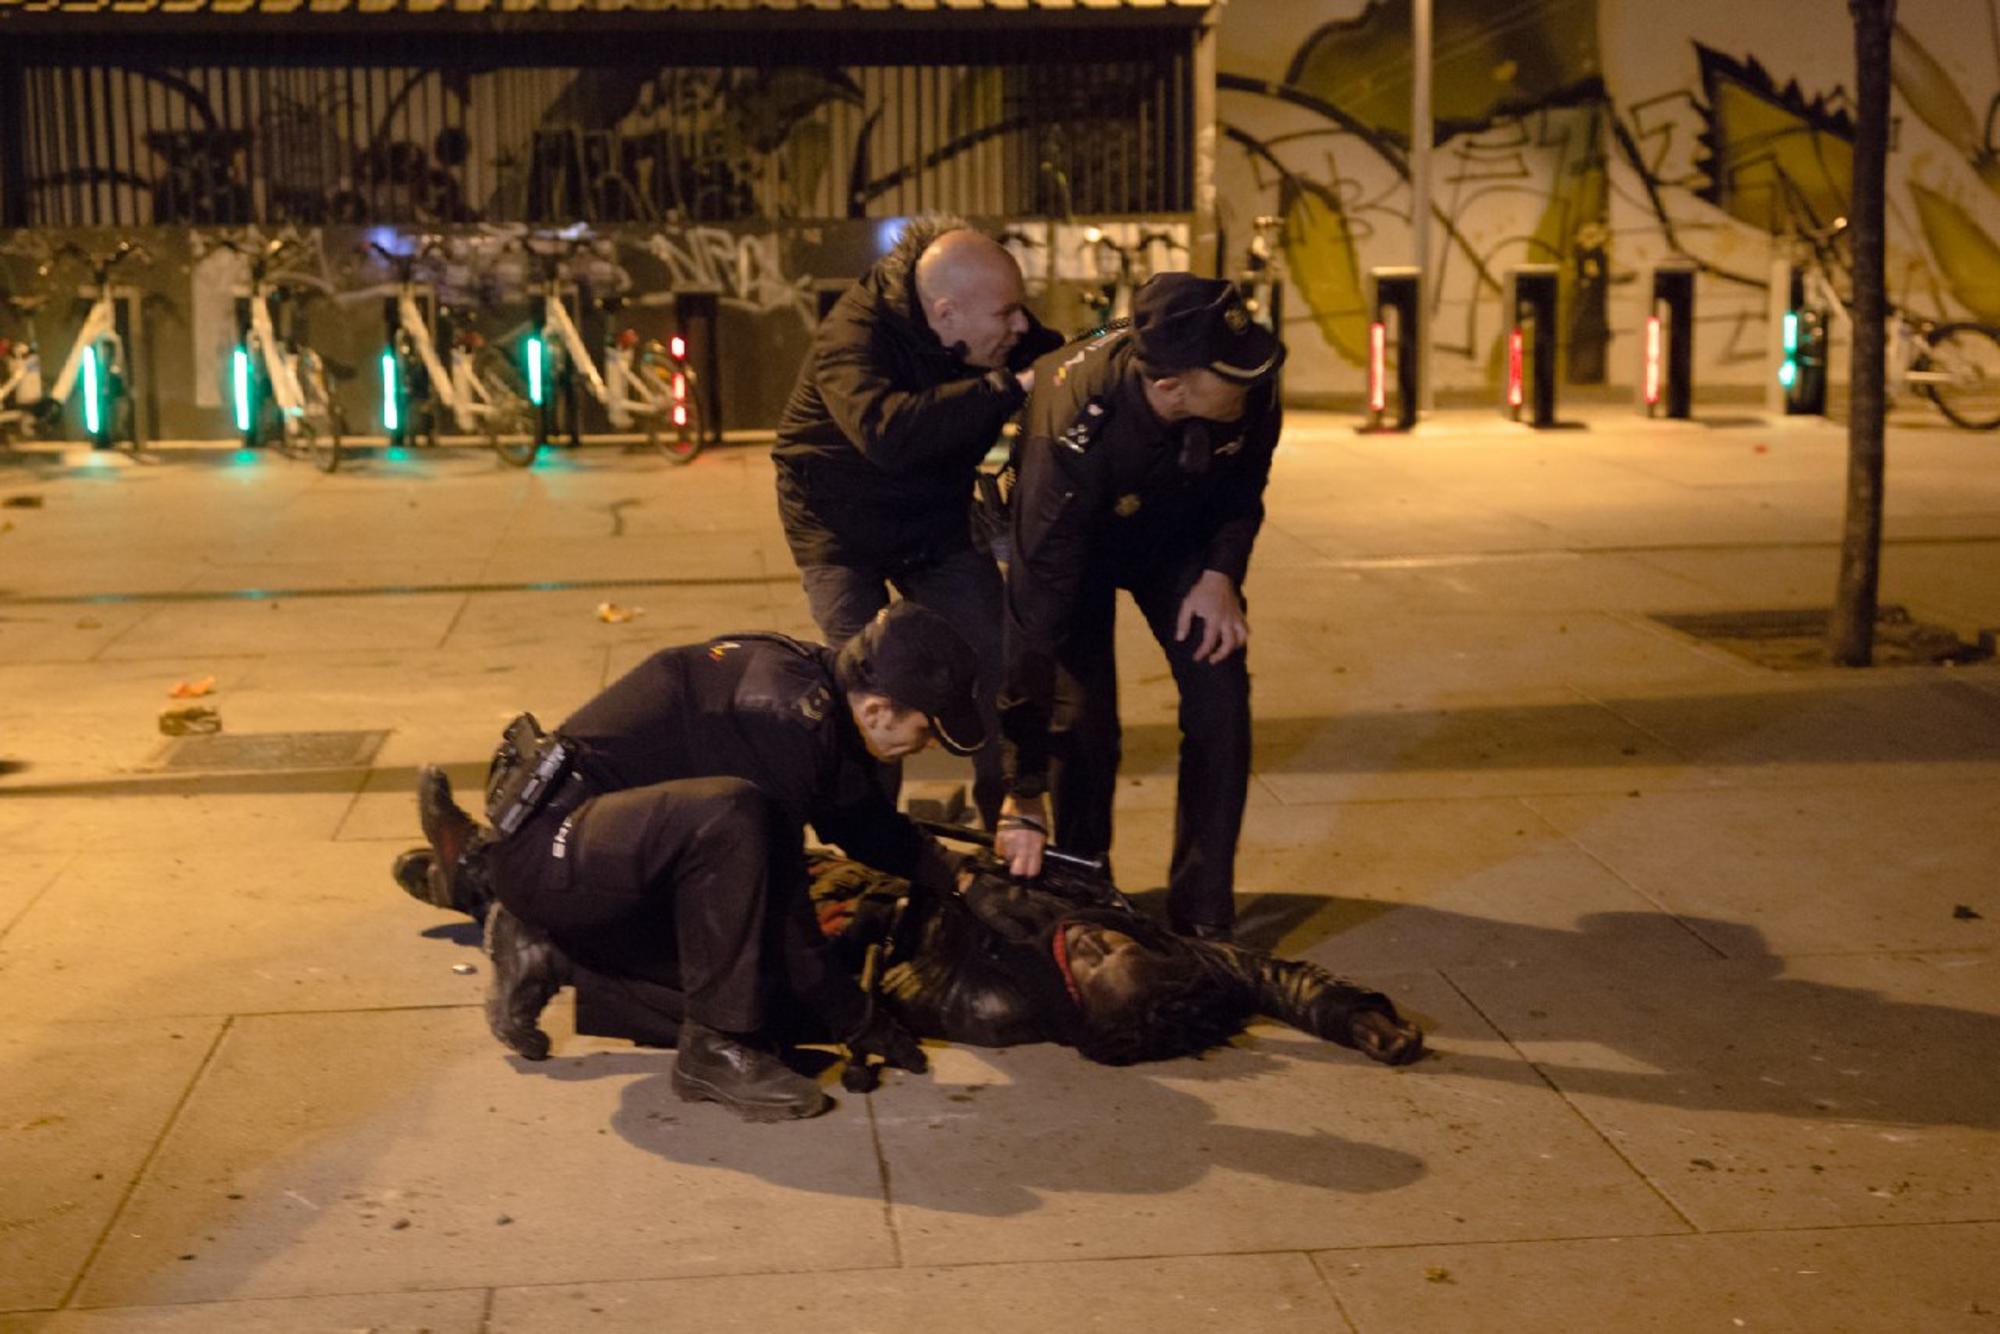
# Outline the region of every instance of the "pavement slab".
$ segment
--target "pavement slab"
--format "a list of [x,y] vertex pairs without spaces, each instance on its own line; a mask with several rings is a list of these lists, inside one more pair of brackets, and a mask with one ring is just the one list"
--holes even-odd
[[440,645],[461,609],[463,594],[275,598],[243,601],[182,603],[163,606],[102,651],[104,658],[186,660],[191,657],[265,654],[275,651],[347,650],[359,647],[425,649]]
[[1446,695],[1419,702],[1334,708],[1320,717],[1298,717],[1267,711],[1255,724],[1253,766],[1280,801],[1298,805],[1421,798],[1516,795],[1533,792],[1626,791],[1647,786],[1704,784],[1714,780],[1693,770],[1682,754],[1655,734],[1573,690]]
[[492,1286],[521,1280],[560,1283],[767,1271],[776,1256],[793,1272],[894,1263],[866,1108],[848,1105],[810,1122],[750,1127],[716,1106],[683,1104],[667,1087],[672,1053],[597,1049],[553,1030],[561,1057],[539,1065],[504,1056],[471,1010],[407,1010],[238,1019],[129,1204],[76,1299],[84,1307]]
[[178,1305],[75,1310],[45,1315],[0,1316],[0,1334],[359,1334],[483,1334],[487,1294],[485,1290],[436,1293],[390,1293],[338,1297],[190,1303]]
[[[1934,779],[1895,785],[1653,792],[1634,800],[1585,796],[1525,798],[1531,807],[1623,879],[1682,919],[1727,955],[1780,955],[1993,948],[2000,915],[1990,873],[2000,850],[2000,794],[1990,782],[1968,784]],[[1955,915],[1961,903],[1985,915],[1979,920]]]
[[1617,1330],[1624,1334],[1685,1334],[1689,1331],[1839,1331],[1843,1334],[1985,1334],[2000,1316],[2000,1281],[1990,1260],[2000,1242],[2000,1226],[1987,1224],[1947,1227],[1869,1228],[1586,1240],[1325,1253],[1314,1256],[1357,1334],[1483,1334],[1496,1330]]
[[16,1018],[0,1034],[0,1238],[0,1310],[59,1305],[117,1211],[134,1173],[146,1158],[223,1027],[220,1020],[148,1018],[101,1024],[56,1024]]
[[[1667,968],[1679,961],[1715,958],[1715,948],[1549,826],[1517,799],[1454,800],[1255,809],[1247,820],[1239,858],[1240,938],[1363,979],[1390,973],[1476,963],[1545,970],[1587,957]],[[1161,827],[1131,829],[1140,847],[1155,843]]]
[[1987,955],[1938,961],[1907,957],[1715,960],[1660,970],[1570,968],[1560,979],[1525,969],[1464,968],[1449,973],[1462,992],[1625,1158],[1704,1231],[2000,1220],[2000,961]]
[[[49,1018],[108,1020],[133,1015],[217,1015],[375,1006],[477,1005],[487,961],[471,949],[442,950],[423,933],[464,924],[454,934],[469,944],[477,939],[470,923],[413,904],[389,877],[392,849],[377,843],[312,843],[287,848],[221,842],[171,851],[81,851],[0,942],[0,1010]],[[476,963],[475,977],[452,973],[453,963]]]
[[[1438,1057],[1398,1071],[1288,1029],[1262,1026],[1246,1041],[1201,1059],[1122,1069],[1091,1066],[1068,1051],[1044,1046],[995,1053],[956,1048],[940,1051],[929,1078],[900,1080],[876,1097],[875,1115],[905,1264],[1016,1262],[1299,1249],[1332,1245],[1395,1245],[1542,1235],[1551,1214],[1582,1233],[1680,1231],[1686,1225],[1465,1006],[1434,974],[1377,979],[1432,1033]],[[1515,1064],[1513,1079],[1463,1078],[1459,1062]],[[1465,1190],[1467,1179],[1507,1180],[1506,1192]]]
[[868,1270],[829,1273],[501,1289],[494,1295],[490,1334],[544,1334],[585,1328],[605,1334],[703,1331],[707,1334],[873,1334],[877,1331],[943,1329],[966,1333],[1082,1327],[1105,1334],[1154,1334],[1161,1330],[1231,1329],[1253,1334],[1319,1334],[1343,1328],[1337,1309],[1310,1261],[1302,1255],[1282,1254]]

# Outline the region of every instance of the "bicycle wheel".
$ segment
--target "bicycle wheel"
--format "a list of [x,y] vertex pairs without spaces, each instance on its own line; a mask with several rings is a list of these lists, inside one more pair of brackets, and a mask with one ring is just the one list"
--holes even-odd
[[481,349],[474,360],[474,372],[490,403],[480,420],[486,439],[501,460],[514,466],[528,466],[536,457],[539,447],[537,413],[529,402],[520,375],[513,362],[490,346]]
[[[695,373],[690,369],[669,370],[663,367],[654,369],[666,383],[668,407],[666,420],[656,432],[649,426],[649,434],[659,451],[673,464],[684,465],[692,461],[702,449],[702,427]],[[675,376],[683,377],[681,392],[677,397],[674,392]]]
[[1920,358],[1916,368],[1944,374],[1948,379],[1924,383],[1923,389],[1951,422],[1965,429],[1982,430],[2000,429],[2000,331],[1976,323],[1946,324],[1930,332],[1928,353]]
[[342,421],[337,407],[333,403],[326,384],[323,361],[309,349],[301,354],[298,371],[304,411],[297,424],[303,450],[321,472],[330,473],[336,471],[342,459]]

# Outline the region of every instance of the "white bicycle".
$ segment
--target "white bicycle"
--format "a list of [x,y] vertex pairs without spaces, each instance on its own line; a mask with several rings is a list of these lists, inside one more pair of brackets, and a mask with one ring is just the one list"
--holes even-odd
[[32,370],[24,366],[21,386],[15,391],[20,407],[30,407],[44,427],[60,421],[72,396],[79,397],[85,434],[94,448],[113,448],[123,442],[136,453],[141,447],[131,389],[124,337],[119,328],[111,274],[118,265],[136,255],[150,262],[150,255],[130,241],[121,241],[108,253],[94,256],[73,245],[63,245],[39,271],[46,278],[60,258],[72,255],[91,270],[90,307],[59,372],[38,399],[30,401],[25,391],[40,379],[39,359],[31,350]]
[[450,331],[450,312],[440,308],[436,325],[447,332],[442,353],[421,299],[423,288],[415,279],[415,269],[427,255],[443,251],[440,238],[426,236],[411,255],[399,255],[371,241],[370,246],[398,272],[398,292],[388,307],[388,344],[381,356],[382,422],[392,448],[420,440],[435,447],[440,421],[446,414],[461,433],[482,435],[502,459],[517,462],[524,448],[530,461],[534,454],[533,414],[519,377],[508,359],[469,327]]
[[[602,405],[614,430],[642,430],[647,444],[659,450],[671,463],[686,464],[700,452],[701,439],[694,373],[686,364],[687,342],[677,333],[664,345],[657,340],[642,340],[633,328],[609,332],[616,321],[609,321],[601,371],[565,303],[565,257],[589,242],[572,240],[566,252],[529,251],[541,262],[542,273],[534,296],[533,329],[526,345],[528,396],[537,413],[538,434],[523,456],[501,455],[523,466],[533,461],[536,447],[565,435],[572,446],[580,444],[580,387]],[[623,298],[611,297],[597,303],[608,315],[622,308]]]
[[33,315],[47,301],[44,295],[9,296],[8,303],[18,315],[27,332],[25,337],[0,337],[0,445],[9,445],[31,433],[36,425],[44,395],[40,357],[33,333]]
[[[275,443],[290,457],[309,457],[322,472],[335,472],[341,460],[345,421],[329,390],[325,361],[302,339],[298,290],[273,280],[272,269],[288,242],[277,238],[255,247],[224,239],[220,244],[249,260],[249,290],[237,298],[238,340],[231,359],[231,393],[235,425],[246,449]],[[274,312],[283,308],[287,329],[281,337]]]

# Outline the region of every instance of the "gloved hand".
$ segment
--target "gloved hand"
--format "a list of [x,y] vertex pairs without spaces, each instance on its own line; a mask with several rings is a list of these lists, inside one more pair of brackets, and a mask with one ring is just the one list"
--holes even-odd
[[1034,940],[1048,924],[1050,916],[1035,900],[1031,891],[1019,883],[997,873],[983,870],[972,876],[962,892],[963,901],[984,924],[1014,944]]
[[928,1071],[928,1059],[919,1042],[890,1015],[878,1007],[862,1028],[844,1041],[850,1067],[862,1064],[872,1057],[880,1060],[883,1064],[915,1073]]

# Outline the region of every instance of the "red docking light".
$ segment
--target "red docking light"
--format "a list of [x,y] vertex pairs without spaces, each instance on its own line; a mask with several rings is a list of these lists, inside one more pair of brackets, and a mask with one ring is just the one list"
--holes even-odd
[[1659,404],[1661,396],[1661,319],[1656,315],[1648,317],[1646,324],[1643,394],[1645,403],[1650,407]]
[[1369,387],[1369,406],[1372,413],[1380,414],[1386,408],[1386,326],[1381,320],[1370,324],[1368,377]]
[[1523,331],[1518,325],[1510,331],[1508,349],[1508,402],[1510,407],[1516,409],[1521,407],[1524,401],[1523,382]]
[[673,334],[669,342],[669,352],[671,357],[677,361],[686,359],[688,349],[686,340],[682,335]]

